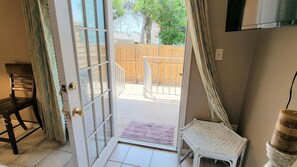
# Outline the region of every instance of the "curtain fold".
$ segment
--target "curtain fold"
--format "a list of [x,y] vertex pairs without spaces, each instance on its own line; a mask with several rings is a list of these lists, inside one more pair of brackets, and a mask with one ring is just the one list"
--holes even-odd
[[51,26],[49,16],[46,0],[22,0],[23,10],[25,19],[27,34],[29,41],[30,53],[30,57],[34,75],[37,93],[37,101],[40,114],[43,118],[44,129],[46,133],[48,139],[53,139],[62,143],[66,143],[66,129],[64,117],[63,113],[61,111],[63,107],[61,97],[59,93],[59,79],[56,58],[55,54],[52,34],[51,30]]
[[185,0],[186,7],[187,13],[189,30],[192,38],[193,49],[194,51],[198,68],[204,87],[206,91],[209,106],[211,114],[211,121],[218,122],[223,122],[228,128],[232,129],[228,116],[221,101],[221,96],[218,78],[215,63],[210,34],[209,27],[208,11],[207,0]]

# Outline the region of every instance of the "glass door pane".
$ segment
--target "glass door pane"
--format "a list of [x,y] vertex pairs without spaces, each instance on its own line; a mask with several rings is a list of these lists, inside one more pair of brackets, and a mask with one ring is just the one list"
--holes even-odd
[[105,32],[100,32],[99,35],[100,52],[100,57],[101,63],[103,63],[107,61],[106,50],[106,43]]
[[105,138],[103,126],[101,126],[98,130],[96,135],[97,143],[97,147],[99,154],[100,154],[106,145],[105,142]]
[[110,109],[110,90],[108,78],[109,73],[108,68],[110,64],[107,57],[108,57],[106,49],[107,48],[106,35],[107,29],[105,29],[104,5],[105,1],[103,0],[71,0],[72,16],[74,32],[76,52],[77,64],[79,71],[80,88],[82,109],[83,107],[85,112],[83,120],[85,132],[85,138],[87,143],[89,166],[93,164],[107,145],[112,136],[112,117]]
[[77,57],[78,65],[80,69],[88,66],[88,60],[86,47],[85,34],[84,30],[76,30],[74,31],[76,47]]
[[85,0],[86,12],[87,27],[94,28],[96,27],[95,16],[95,11],[94,0]]
[[109,64],[103,64],[102,66],[101,64],[101,69],[102,83],[102,91],[104,92],[108,90],[109,88],[108,84],[109,86],[108,79],[108,74],[107,65]]
[[72,0],[71,5],[72,3],[71,7],[72,5],[72,16],[73,24],[76,26],[83,26],[84,24],[83,9],[83,5],[82,0]]
[[104,116],[105,120],[109,117],[111,113],[110,110],[109,95],[108,91],[103,97],[103,102]]
[[89,138],[91,136],[94,131],[94,124],[93,117],[94,119],[93,113],[92,106],[87,106],[89,107],[85,107],[84,110],[84,121],[86,136]]
[[101,87],[101,81],[100,72],[98,67],[94,67],[92,70],[93,87],[93,93],[95,98],[101,95],[102,92]]
[[97,0],[97,11],[98,17],[97,15],[99,25],[99,29],[105,30],[103,29],[105,29],[105,25],[104,12],[104,6],[103,8],[104,4],[104,1],[102,0]]
[[91,87],[89,75],[89,70],[81,70],[80,73],[80,81],[81,93],[83,105],[85,105],[91,102],[92,97],[91,92]]
[[89,160],[89,164],[93,164],[97,158],[98,156],[96,147],[93,146],[96,146],[96,137],[94,134],[87,142],[88,148]]
[[104,122],[103,116],[102,101],[102,97],[98,97],[100,98],[95,99],[94,104],[95,102],[95,108],[94,108],[96,120],[96,123],[95,124],[97,129],[101,124],[102,126],[103,120]]
[[105,126],[106,142],[107,144],[110,140],[112,136],[112,131],[111,127],[112,127],[111,121],[111,117],[109,117],[106,121]]
[[96,31],[88,31],[89,45],[89,49],[90,55],[91,65],[94,65],[99,63],[98,47],[97,36],[97,35]]

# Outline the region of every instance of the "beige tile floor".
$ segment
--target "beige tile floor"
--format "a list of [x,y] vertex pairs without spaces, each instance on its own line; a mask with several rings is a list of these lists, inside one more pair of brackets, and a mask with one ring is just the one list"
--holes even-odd
[[[28,137],[18,143],[19,154],[15,155],[13,154],[9,143],[0,142],[0,166],[3,165],[10,167],[73,167],[71,148],[69,142],[64,145],[54,141],[47,140],[45,135],[42,130],[38,130]],[[114,150],[105,166],[106,167],[177,167],[177,155],[175,152],[171,152],[162,150],[145,147],[143,147],[127,144],[119,143]],[[213,160],[203,159],[201,163],[201,167],[222,167],[219,163],[215,164]],[[15,133],[17,137],[22,136],[25,132],[20,126],[15,129]],[[192,167],[192,159],[187,159],[183,162],[182,167]],[[0,130],[3,130],[3,124],[0,124]],[[28,127],[36,126],[34,125],[27,124]]]
[[[177,153],[156,149],[138,146],[127,144],[119,143],[114,150],[105,166],[106,167],[177,167]],[[202,159],[201,165],[199,166],[204,167],[224,167],[224,165],[219,163],[214,163],[214,160],[208,159]],[[192,167],[192,159],[188,158],[182,163],[182,167]]]
[[149,122],[158,124],[163,125],[168,125],[175,126],[174,141],[172,145],[176,147],[176,142],[178,129],[179,111],[179,96],[165,95],[155,95],[155,98],[152,99],[143,97],[143,84],[126,84],[125,90],[117,99],[117,110],[118,126],[119,134],[121,135],[127,126],[131,121],[138,121]]
[[[72,162],[71,158],[72,158],[71,148],[69,142],[64,145],[54,141],[47,140],[45,135],[41,129],[39,129],[28,137],[17,143],[19,154],[15,155],[13,154],[9,143],[0,142],[0,164],[10,167],[60,167],[69,166]],[[15,129],[15,134],[17,138],[28,132],[26,132],[20,126]],[[3,122],[0,126],[0,132],[5,128]],[[27,124],[28,129],[38,125]],[[7,136],[6,133],[0,137]],[[17,122],[12,122],[15,124]],[[29,131],[33,129],[29,129]]]

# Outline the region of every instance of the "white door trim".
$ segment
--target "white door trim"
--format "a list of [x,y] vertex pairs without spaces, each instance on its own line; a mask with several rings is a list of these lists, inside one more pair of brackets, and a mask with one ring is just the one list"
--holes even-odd
[[[48,0],[51,19],[51,23],[56,56],[57,58],[58,72],[59,70],[60,85],[69,85],[66,83],[70,81],[73,82],[78,83],[78,74],[74,75],[60,75],[66,73],[69,74],[73,73],[77,73],[77,71],[71,71],[72,69],[76,69],[76,62],[74,58],[73,59],[74,51],[73,40],[71,22],[69,11],[70,11],[68,1],[52,0]],[[67,118],[67,127],[68,125],[69,138],[72,150],[74,165],[75,167],[84,166],[88,166],[88,162],[86,146],[85,135],[75,134],[85,130],[84,129],[83,122],[81,117],[72,117],[70,113],[70,117]],[[69,92],[65,92],[61,91],[62,98],[64,102],[64,110],[70,112],[72,107],[73,106],[77,106],[77,104],[80,104],[80,99],[76,98],[69,100],[71,96],[79,97],[79,90]],[[73,129],[72,124],[78,124],[77,129]],[[74,136],[78,136],[80,138],[78,140],[74,140]],[[69,68],[63,68],[67,66]]]
[[185,125],[187,108],[188,94],[190,75],[191,64],[192,50],[192,43],[190,33],[188,27],[187,35],[186,35],[185,54],[184,59],[183,72],[182,83],[180,104],[179,119],[178,127],[177,142],[177,147],[178,149],[181,145],[181,142],[179,133],[179,129],[184,127]]
[[[73,69],[77,69],[78,65],[74,57],[75,53],[75,45],[74,40],[70,6],[69,0],[49,0],[49,7],[51,19],[51,23],[53,34],[54,45],[58,64],[58,69],[60,76],[60,85],[65,85],[66,90],[69,83],[74,82],[79,84],[79,80],[78,78],[79,74],[78,70],[73,71]],[[73,117],[71,113],[73,108],[81,104],[79,94],[80,89],[72,91],[61,92],[64,104],[64,110],[69,112],[69,116],[67,120],[68,129],[70,142],[72,150],[74,166],[77,167],[84,167],[89,166],[88,158],[87,143],[85,136],[80,134],[80,132],[85,132],[83,121],[82,117]],[[112,26],[112,12],[109,13],[105,11],[112,11],[112,1],[108,0],[104,0],[105,21],[106,29],[109,30],[106,34],[107,48],[107,55],[109,55],[108,77],[110,90],[110,107],[113,125],[112,126],[112,136],[113,136],[98,158],[92,166],[96,166],[103,167],[118,141],[116,125],[116,103],[115,78],[114,58],[113,39],[113,32],[110,30]],[[74,127],[71,125],[77,125]]]
[[[107,32],[106,37],[108,42],[107,49],[107,55],[109,55],[109,59],[108,61],[110,62],[109,69],[108,68],[110,76],[108,76],[110,85],[110,96],[111,100],[110,103],[113,122],[112,132],[114,137],[118,138],[117,120],[117,102],[116,85],[115,80],[116,82],[115,73],[115,53],[114,49],[115,49],[114,45],[114,41],[113,26],[113,14],[114,13],[110,12],[111,13],[105,12],[105,17],[106,23],[105,21]],[[109,10],[107,11],[112,11],[112,0],[106,0],[104,4],[105,9]]]
[[179,114],[178,127],[177,140],[177,145],[176,147],[172,146],[165,146],[160,144],[156,144],[147,142],[134,140],[130,139],[121,138],[120,136],[119,140],[120,142],[138,145],[143,146],[150,147],[167,150],[170,151],[177,151],[177,148],[179,148],[181,140],[180,141],[179,133],[179,129],[184,127],[185,125],[187,107],[188,93],[189,86],[190,72],[191,65],[192,49],[192,43],[190,33],[188,29],[186,37],[185,50],[184,56],[183,71],[182,81],[181,94],[180,105]]

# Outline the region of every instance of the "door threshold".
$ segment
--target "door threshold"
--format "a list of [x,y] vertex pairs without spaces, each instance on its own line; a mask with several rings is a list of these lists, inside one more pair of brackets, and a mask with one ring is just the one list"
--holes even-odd
[[160,144],[158,144],[142,141],[135,140],[131,139],[123,138],[119,138],[119,142],[122,143],[132,144],[135,145],[147,147],[154,148],[162,150],[170,151],[175,152],[177,151],[177,148],[173,146],[164,145]]

